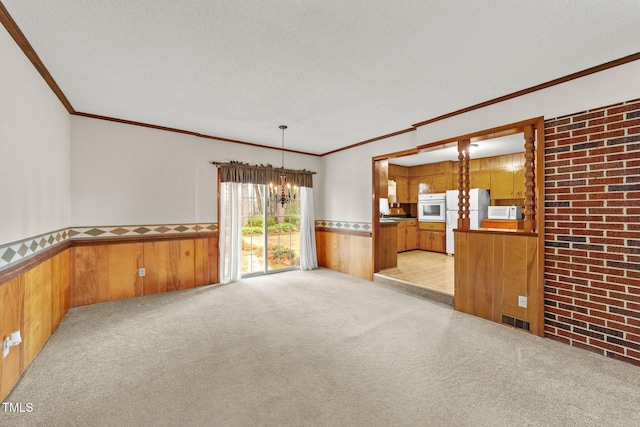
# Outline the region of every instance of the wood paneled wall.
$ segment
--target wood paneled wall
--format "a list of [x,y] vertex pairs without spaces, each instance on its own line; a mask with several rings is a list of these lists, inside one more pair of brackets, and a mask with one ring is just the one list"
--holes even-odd
[[372,249],[372,239],[370,233],[342,231],[327,229],[316,229],[316,241],[318,262],[319,266],[326,267],[337,271],[369,280],[373,280]]
[[[56,329],[71,306],[78,306],[194,287],[218,282],[218,239],[216,234],[199,235],[191,237],[137,240],[131,239],[72,242],[43,254],[39,258],[25,262],[26,267],[20,265],[9,275],[3,271],[6,282],[0,284],[0,327],[2,341],[14,331],[21,330],[22,344],[12,347],[7,358],[0,357],[0,401],[6,397],[29,365]],[[146,267],[146,277],[138,277],[139,267]]]
[[[538,261],[538,236],[532,233],[488,232],[473,230],[454,232],[455,258],[455,279],[454,306],[457,310],[497,322],[502,323],[502,315],[529,322],[531,332],[540,336],[544,336],[544,321],[543,304],[544,290],[539,280]],[[519,307],[518,302],[519,295],[527,298],[527,308]]]
[[[73,247],[71,295],[71,307],[79,306],[171,291],[191,288],[218,282],[218,238],[214,235],[204,237],[196,237],[185,239],[134,241],[130,239],[80,242]],[[145,268],[145,276],[138,276],[139,268]]]
[[7,396],[22,374],[45,344],[69,309],[70,257],[70,249],[66,249],[0,286],[0,328],[3,340],[15,331],[21,330],[22,344],[10,348],[7,358],[0,357],[0,401]]

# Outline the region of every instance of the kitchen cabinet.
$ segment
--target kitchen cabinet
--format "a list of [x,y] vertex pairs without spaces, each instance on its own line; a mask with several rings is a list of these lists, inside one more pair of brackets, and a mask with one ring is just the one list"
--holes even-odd
[[514,198],[525,198],[525,168],[519,169],[514,171],[513,174]]
[[419,232],[419,249],[436,252],[445,253],[446,249],[446,233],[443,231],[434,231],[422,229]]
[[406,177],[396,176],[396,203],[410,203],[409,190],[409,179]]
[[524,230],[524,220],[511,220],[489,219],[482,219],[482,228],[493,229],[519,230]]
[[397,228],[397,252],[400,252],[417,249],[418,247],[418,223],[416,219],[409,219],[407,220],[399,220]]
[[[470,173],[470,188],[491,189],[491,173],[487,171],[474,172]],[[493,199],[493,191],[491,195]]]
[[418,201],[419,177],[411,177],[413,178],[409,178],[409,203],[417,203]]
[[500,199],[511,199],[524,198],[525,188],[524,181],[525,179],[524,174],[525,172],[523,168],[515,171],[491,171],[491,197],[493,200]]
[[449,189],[450,185],[450,174],[438,174],[440,175],[420,176],[417,183],[426,185],[426,193],[443,193]]
[[378,271],[381,270],[398,266],[397,265],[397,253],[395,249],[397,245],[397,223],[384,223],[380,222],[380,234],[377,243],[377,257]]
[[492,199],[510,199],[514,198],[513,193],[513,172],[509,171],[492,171],[491,174],[491,187],[490,187]]

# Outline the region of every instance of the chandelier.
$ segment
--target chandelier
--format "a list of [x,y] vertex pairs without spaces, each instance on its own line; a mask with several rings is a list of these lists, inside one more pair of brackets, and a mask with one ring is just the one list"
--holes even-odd
[[285,204],[295,201],[297,197],[297,187],[295,186],[292,188],[290,184],[286,182],[286,176],[284,166],[284,130],[288,128],[285,124],[278,127],[282,130],[282,163],[279,186],[272,183],[269,186],[270,200],[276,203],[280,203],[284,209]]

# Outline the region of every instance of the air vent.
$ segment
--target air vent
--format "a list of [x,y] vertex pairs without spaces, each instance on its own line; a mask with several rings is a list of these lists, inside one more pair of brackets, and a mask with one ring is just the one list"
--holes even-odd
[[509,325],[516,328],[522,329],[528,331],[530,331],[530,322],[526,321],[509,316],[503,314],[502,317],[502,323],[505,324]]

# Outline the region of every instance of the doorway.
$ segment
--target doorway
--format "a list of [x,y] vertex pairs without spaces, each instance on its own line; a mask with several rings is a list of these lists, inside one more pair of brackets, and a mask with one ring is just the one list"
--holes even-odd
[[243,277],[270,273],[299,268],[300,262],[300,199],[297,198],[283,206],[270,198],[269,186],[261,184],[242,184],[241,193],[241,214],[242,228],[241,273]]
[[[470,188],[477,188],[489,190],[491,195],[491,205],[507,206],[524,204],[524,185],[525,141],[523,131],[523,124],[519,123],[416,147],[414,152],[398,152],[374,158],[374,172],[382,168],[386,161],[386,176],[390,181],[396,175],[398,182],[408,182],[409,188],[405,202],[396,194],[401,213],[413,214],[420,192],[420,182],[428,192],[441,193],[450,190],[457,190],[459,185],[459,152],[458,141],[465,139],[471,142],[470,151]],[[418,221],[418,248],[398,249],[396,268],[375,271],[374,274],[400,280],[405,283],[454,296],[454,269],[455,253],[447,248],[446,253],[437,253],[438,249],[431,249],[426,245],[421,244],[423,232]],[[391,202],[391,186],[378,185],[375,191],[377,201],[387,195]],[[380,212],[374,212],[374,223],[379,220]],[[384,181],[385,175],[380,173],[379,181]],[[457,228],[457,215],[452,228]],[[414,232],[411,227],[407,227],[407,232]],[[379,243],[374,238],[374,248]],[[440,168],[433,165],[445,165]],[[449,168],[447,164],[455,166]]]

